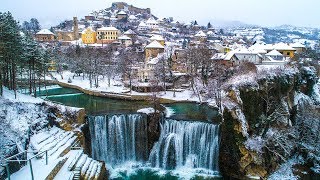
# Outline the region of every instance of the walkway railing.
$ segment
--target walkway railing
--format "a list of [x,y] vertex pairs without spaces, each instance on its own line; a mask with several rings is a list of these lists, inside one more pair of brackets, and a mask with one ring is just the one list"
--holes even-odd
[[[48,150],[40,152],[34,151],[24,151],[14,155],[5,159],[0,162],[0,165],[6,168],[7,174],[7,176],[8,180],[10,180],[10,172],[9,163],[12,162],[19,162],[17,163],[24,162],[29,163],[30,171],[32,179],[33,180],[34,180],[33,168],[32,167],[32,162],[31,160],[35,158],[41,158],[41,155],[45,154],[45,157],[46,165],[48,165]],[[34,154],[36,154],[30,158],[27,158],[27,154],[30,153]],[[21,155],[25,155],[22,157],[26,157],[26,159],[19,159],[17,158]]]

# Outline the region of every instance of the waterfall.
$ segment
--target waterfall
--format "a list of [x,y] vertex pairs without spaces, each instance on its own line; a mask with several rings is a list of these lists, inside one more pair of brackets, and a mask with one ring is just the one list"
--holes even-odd
[[218,171],[219,138],[218,134],[219,132],[219,126],[212,124],[200,122],[177,121],[175,120],[168,119],[161,123],[161,134],[158,142],[155,143],[149,157],[149,160],[152,166],[169,170],[178,168],[182,167],[193,168],[199,168],[206,169],[214,171]]
[[89,117],[89,122],[91,138],[92,156],[94,159],[104,161],[111,165],[118,165],[127,161],[143,161],[147,159],[148,155],[148,147],[147,124],[147,119],[143,116],[139,114],[131,114],[127,115],[113,115],[99,116]]
[[[219,174],[218,162],[219,152],[219,125],[211,124],[206,122],[184,121],[180,121],[169,119],[164,119],[160,121],[161,131],[158,141],[152,144],[148,144],[152,137],[148,138],[148,131],[152,130],[152,126],[149,127],[148,121],[146,117],[140,114],[130,114],[128,115],[110,115],[89,117],[89,122],[91,138],[92,156],[94,159],[103,161],[112,167],[111,176],[113,178],[122,176],[124,171],[127,173],[131,171],[136,172],[134,169],[141,167],[145,168],[171,170],[179,174],[181,172],[181,176],[188,175],[200,174],[209,175],[215,175]],[[151,152],[149,148],[153,144]]]

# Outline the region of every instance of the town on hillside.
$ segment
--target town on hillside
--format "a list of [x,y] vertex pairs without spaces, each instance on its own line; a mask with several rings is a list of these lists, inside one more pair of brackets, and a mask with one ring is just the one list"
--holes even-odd
[[[190,13],[194,19],[183,21],[174,17],[157,17],[151,8],[139,8],[124,2],[113,2],[110,7],[102,7],[83,16],[73,15],[68,19],[55,24],[42,25],[43,19],[32,18],[19,23],[16,9],[25,8],[26,4],[12,1],[0,2],[11,11],[0,12],[0,179],[17,180],[103,180],[107,179],[128,180],[191,180],[204,179],[275,180],[320,179],[320,28],[285,25],[273,27],[265,27],[235,22],[229,25],[222,25],[215,21],[206,21],[215,17],[201,18],[195,15],[216,16],[213,12],[196,12],[203,9],[195,6],[200,2],[188,0],[171,9],[181,13]],[[288,12],[293,4],[287,0],[287,7],[272,4],[274,10],[263,6],[270,5],[270,0],[261,0],[258,11],[276,15],[291,16]],[[255,14],[251,7],[256,1],[246,1],[231,0],[236,8]],[[52,7],[49,2],[59,4],[60,8],[72,13],[66,2],[61,4],[55,0],[42,2],[45,6],[29,8],[33,11]],[[230,14],[244,18],[246,13],[237,13],[227,5],[222,15]],[[208,8],[227,2],[207,0],[199,5]],[[73,8],[80,13],[81,6],[89,9],[89,4],[76,0]],[[312,4],[303,2],[296,5],[303,11]],[[154,4],[169,8],[162,0]],[[260,13],[256,18],[260,21],[266,20]],[[194,12],[184,9],[191,4]],[[292,18],[291,22],[303,23],[298,19]],[[308,14],[299,13],[306,21]],[[90,2],[98,8],[99,1]],[[35,3],[42,0],[33,0],[27,3]],[[50,18],[42,13],[48,23]],[[30,13],[22,11],[26,18]]]
[[[125,3],[113,3],[110,8],[94,11],[84,17],[75,17],[71,20],[67,20],[49,29],[41,29],[33,35],[37,42],[46,47],[56,48],[55,52],[69,52],[67,56],[75,58],[69,50],[78,47],[82,49],[106,49],[113,52],[113,56],[92,52],[89,58],[99,64],[107,63],[98,56],[108,56],[112,59],[121,59],[113,62],[107,62],[109,71],[123,72],[120,78],[126,86],[139,92],[150,92],[153,84],[163,82],[166,87],[159,85],[157,89],[167,89],[189,87],[193,69],[192,64],[206,70],[202,72],[202,80],[207,82],[206,77],[213,73],[214,65],[222,65],[227,69],[231,69],[243,63],[252,63],[258,67],[271,66],[283,66],[293,61],[299,61],[308,60],[307,51],[318,47],[320,42],[311,37],[291,35],[289,30],[286,35],[293,38],[280,38],[275,41],[271,41],[283,31],[270,32],[263,28],[256,27],[219,29],[209,22],[206,26],[199,25],[196,20],[185,23],[176,21],[172,17],[160,18],[154,16],[149,8],[141,9]],[[66,62],[62,57],[51,58],[50,71],[60,71]],[[84,72],[88,67],[80,67],[81,62],[75,62],[80,65],[75,67],[68,67],[71,72]],[[28,30],[28,21],[22,25],[25,30]],[[103,71],[93,73],[104,76]],[[123,60],[128,58],[127,62],[117,63]],[[83,55],[88,57],[90,52]],[[123,67],[109,67],[118,65]],[[297,34],[298,30],[292,30]]]

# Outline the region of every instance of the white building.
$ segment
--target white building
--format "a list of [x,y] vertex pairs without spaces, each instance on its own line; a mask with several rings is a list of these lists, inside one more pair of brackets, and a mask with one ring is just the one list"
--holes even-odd
[[146,21],[146,25],[147,25],[149,29],[158,29],[159,27],[159,22],[152,18],[150,18]]
[[146,22],[145,24],[142,20],[138,26],[138,31],[147,31],[149,29],[147,25],[146,26]]
[[132,39],[129,37],[125,35],[121,36],[118,38],[119,42],[127,47],[131,45],[132,45]]

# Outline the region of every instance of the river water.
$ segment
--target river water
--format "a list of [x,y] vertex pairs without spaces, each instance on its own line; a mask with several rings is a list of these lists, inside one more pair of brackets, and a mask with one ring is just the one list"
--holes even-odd
[[163,104],[168,115],[160,121],[161,131],[159,140],[153,144],[152,149],[148,149],[147,144],[148,139],[147,126],[147,119],[145,115],[136,113],[138,109],[145,108],[153,105],[145,101],[133,101],[119,100],[92,96],[84,94],[77,90],[58,86],[52,86],[40,92],[43,98],[69,106],[85,108],[88,118],[91,137],[92,151],[91,155],[94,159],[105,161],[110,174],[110,179],[220,179],[218,162],[219,156],[219,126],[217,123],[217,111],[206,105],[200,105],[196,103],[185,103]]

